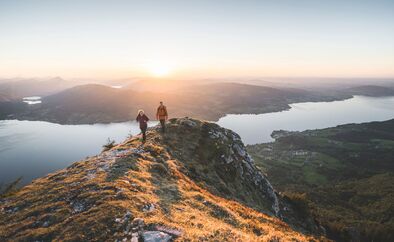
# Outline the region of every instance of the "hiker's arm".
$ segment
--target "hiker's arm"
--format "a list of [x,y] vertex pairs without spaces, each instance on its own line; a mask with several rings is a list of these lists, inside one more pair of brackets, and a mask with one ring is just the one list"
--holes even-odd
[[157,108],[156,117],[157,120],[159,120],[159,108]]
[[167,121],[168,117],[168,112],[166,106],[165,108],[165,118]]

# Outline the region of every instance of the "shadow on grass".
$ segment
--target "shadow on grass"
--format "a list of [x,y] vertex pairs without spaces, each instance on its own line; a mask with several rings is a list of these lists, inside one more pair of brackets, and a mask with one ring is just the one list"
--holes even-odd
[[179,191],[177,183],[171,177],[169,173],[168,167],[162,163],[153,163],[149,170],[152,175],[151,183],[155,186],[154,193],[158,196],[160,200],[159,204],[165,213],[170,213],[172,204],[178,203],[182,198],[181,192]]
[[136,157],[132,156],[128,156],[128,157],[117,158],[115,162],[112,166],[107,176],[106,180],[107,182],[111,182],[125,175],[126,172],[130,170],[138,171],[139,170]]

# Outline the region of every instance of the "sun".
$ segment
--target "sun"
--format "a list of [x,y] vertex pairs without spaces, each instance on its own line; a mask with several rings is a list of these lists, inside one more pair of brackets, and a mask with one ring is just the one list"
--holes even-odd
[[173,67],[169,63],[163,62],[159,62],[155,61],[157,62],[152,62],[147,64],[146,67],[148,73],[154,77],[165,77],[169,75],[173,72]]
[[170,68],[166,66],[161,66],[157,65],[159,66],[153,66],[150,68],[150,72],[153,76],[158,77],[163,77],[168,76],[171,72]]

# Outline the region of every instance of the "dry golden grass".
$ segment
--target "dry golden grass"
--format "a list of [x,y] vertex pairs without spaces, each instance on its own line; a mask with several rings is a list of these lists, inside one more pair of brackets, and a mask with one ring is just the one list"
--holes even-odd
[[[149,141],[143,146],[136,136],[117,146],[110,151],[135,149],[141,146],[144,152],[117,158],[108,170],[97,168],[101,158],[95,157],[76,163],[70,167],[36,180],[0,204],[0,240],[29,241],[35,240],[54,241],[98,241],[131,238],[130,234],[124,233],[124,226],[115,221],[130,210],[132,218],[143,218],[147,228],[160,225],[181,231],[182,235],[175,240],[180,241],[319,241],[324,239],[305,235],[295,231],[282,221],[252,209],[236,201],[226,199],[213,194],[189,178],[183,171],[183,162],[173,158],[166,150],[156,142],[158,134],[149,131]],[[144,211],[144,206],[154,204],[152,211]],[[78,203],[84,204],[79,210]]]

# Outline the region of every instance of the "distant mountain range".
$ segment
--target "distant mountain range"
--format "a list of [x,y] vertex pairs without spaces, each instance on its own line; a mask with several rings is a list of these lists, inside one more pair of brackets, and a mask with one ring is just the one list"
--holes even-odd
[[27,107],[23,112],[11,113],[15,118],[37,120],[45,120],[53,122],[74,124],[78,123],[115,122],[131,120],[135,118],[138,109],[144,109],[150,118],[154,118],[154,114],[159,101],[163,100],[168,107],[171,117],[190,116],[211,120],[216,120],[228,113],[261,113],[278,111],[290,108],[289,103],[304,101],[328,101],[350,97],[345,95],[333,96],[328,96],[297,89],[282,88],[282,89],[233,83],[214,83],[216,84],[198,85],[190,86],[167,92],[142,92],[129,89],[119,89],[101,85],[92,84],[73,87],[52,95],[42,98],[42,104]]
[[[53,77],[55,78],[33,79],[27,79],[23,78],[17,79],[5,79],[1,80],[0,85],[0,101],[16,101],[29,96],[45,96],[53,94],[62,91],[77,84],[65,80],[59,77]],[[8,98],[1,98],[5,96]]]
[[346,91],[351,94],[354,95],[375,96],[373,97],[382,96],[393,96],[394,94],[394,86],[393,88],[380,86],[370,85],[363,85],[365,86],[360,86],[348,88]]
[[[69,83],[61,79],[55,79],[36,83],[27,81],[17,82],[12,85],[8,83],[0,84],[0,95],[2,89],[5,94],[0,96],[0,119],[13,118],[32,120],[43,120],[57,123],[72,124],[119,122],[134,119],[138,109],[144,109],[149,116],[153,119],[158,102],[163,100],[168,107],[171,117],[192,116],[197,118],[215,121],[227,114],[256,114],[286,110],[290,108],[289,104],[299,102],[309,102],[341,100],[349,98],[353,95],[360,95],[379,96],[394,95],[394,90],[387,87],[371,86],[365,86],[355,87],[338,90],[317,90],[313,91],[296,88],[263,86],[235,83],[215,83],[198,85],[193,83],[186,85],[174,85],[170,88],[155,88],[155,92],[144,90],[152,85],[159,87],[167,83],[148,82],[141,90],[130,85],[126,88],[114,88],[107,86],[95,84],[82,85],[69,88],[65,88]],[[42,104],[36,105],[16,105],[15,97],[29,96],[30,95],[43,95]],[[17,91],[7,91],[12,87]],[[11,92],[13,97],[8,96]],[[14,110],[15,105],[19,107]]]

